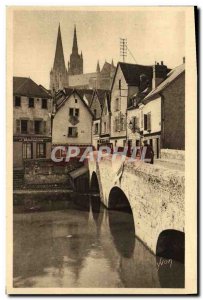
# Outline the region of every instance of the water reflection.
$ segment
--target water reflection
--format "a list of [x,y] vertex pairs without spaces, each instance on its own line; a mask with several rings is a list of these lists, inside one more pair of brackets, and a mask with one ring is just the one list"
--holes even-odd
[[87,196],[80,197],[78,196],[76,201],[72,201],[69,197],[60,201],[58,211],[56,199],[54,204],[50,204],[50,198],[46,203],[45,199],[38,202],[42,207],[42,211],[38,212],[24,213],[24,205],[18,207],[17,211],[14,215],[14,287],[153,287],[180,287],[185,283],[177,278],[183,278],[184,270],[183,264],[173,262],[173,273],[166,265],[157,270],[157,258],[149,252],[139,240],[135,238],[134,231],[134,222],[131,214],[120,211],[107,211],[104,206],[100,203],[100,199],[96,196],[91,197]]

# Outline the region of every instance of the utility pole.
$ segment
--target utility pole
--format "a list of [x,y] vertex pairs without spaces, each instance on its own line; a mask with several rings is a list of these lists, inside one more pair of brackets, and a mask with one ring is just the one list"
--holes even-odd
[[120,55],[122,58],[123,62],[125,62],[125,58],[127,57],[127,39],[125,38],[120,38]]

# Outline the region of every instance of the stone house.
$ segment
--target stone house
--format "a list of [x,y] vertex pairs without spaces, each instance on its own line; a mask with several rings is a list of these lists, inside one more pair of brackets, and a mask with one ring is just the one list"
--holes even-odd
[[93,115],[88,105],[81,95],[77,90],[72,89],[71,91],[66,90],[67,95],[62,99],[56,103],[56,112],[53,120],[52,141],[53,146],[59,145],[63,145],[68,147],[70,145],[87,146],[92,144],[92,125]]
[[52,102],[52,97],[48,91],[35,83],[31,78],[21,77],[13,77],[13,164],[14,168],[23,169],[24,167],[24,161],[30,159],[41,159],[50,158],[51,148],[51,124]]

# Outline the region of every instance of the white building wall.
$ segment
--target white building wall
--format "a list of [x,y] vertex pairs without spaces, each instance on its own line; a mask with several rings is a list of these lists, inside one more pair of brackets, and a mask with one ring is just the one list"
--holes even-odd
[[[55,144],[92,144],[92,116],[83,102],[77,94],[70,96],[68,100],[66,100],[65,104],[58,110],[53,120],[53,128],[52,143]],[[79,123],[75,125],[71,124],[69,120],[69,108],[79,108]],[[68,137],[68,127],[77,127],[78,137]],[[78,101],[75,104],[75,98]]]
[[[143,114],[146,114],[151,113],[151,132],[150,130],[151,135],[153,133],[160,132],[161,130],[161,97],[159,97],[154,100],[151,101],[145,105],[144,104],[143,110]],[[148,131],[144,130],[144,134],[150,133],[148,132]]]

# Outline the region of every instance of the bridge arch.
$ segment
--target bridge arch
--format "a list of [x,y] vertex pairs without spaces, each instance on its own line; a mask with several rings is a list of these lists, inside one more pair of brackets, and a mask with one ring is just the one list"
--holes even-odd
[[157,242],[156,249],[156,255],[170,259],[173,259],[182,263],[184,263],[185,255],[185,233],[178,230],[171,229],[167,229],[167,230],[162,231],[159,235]]
[[126,195],[123,191],[123,190],[116,186],[114,186],[111,190],[109,194],[108,205],[108,207],[109,209],[126,211],[127,212],[132,213],[132,209],[129,201]]

